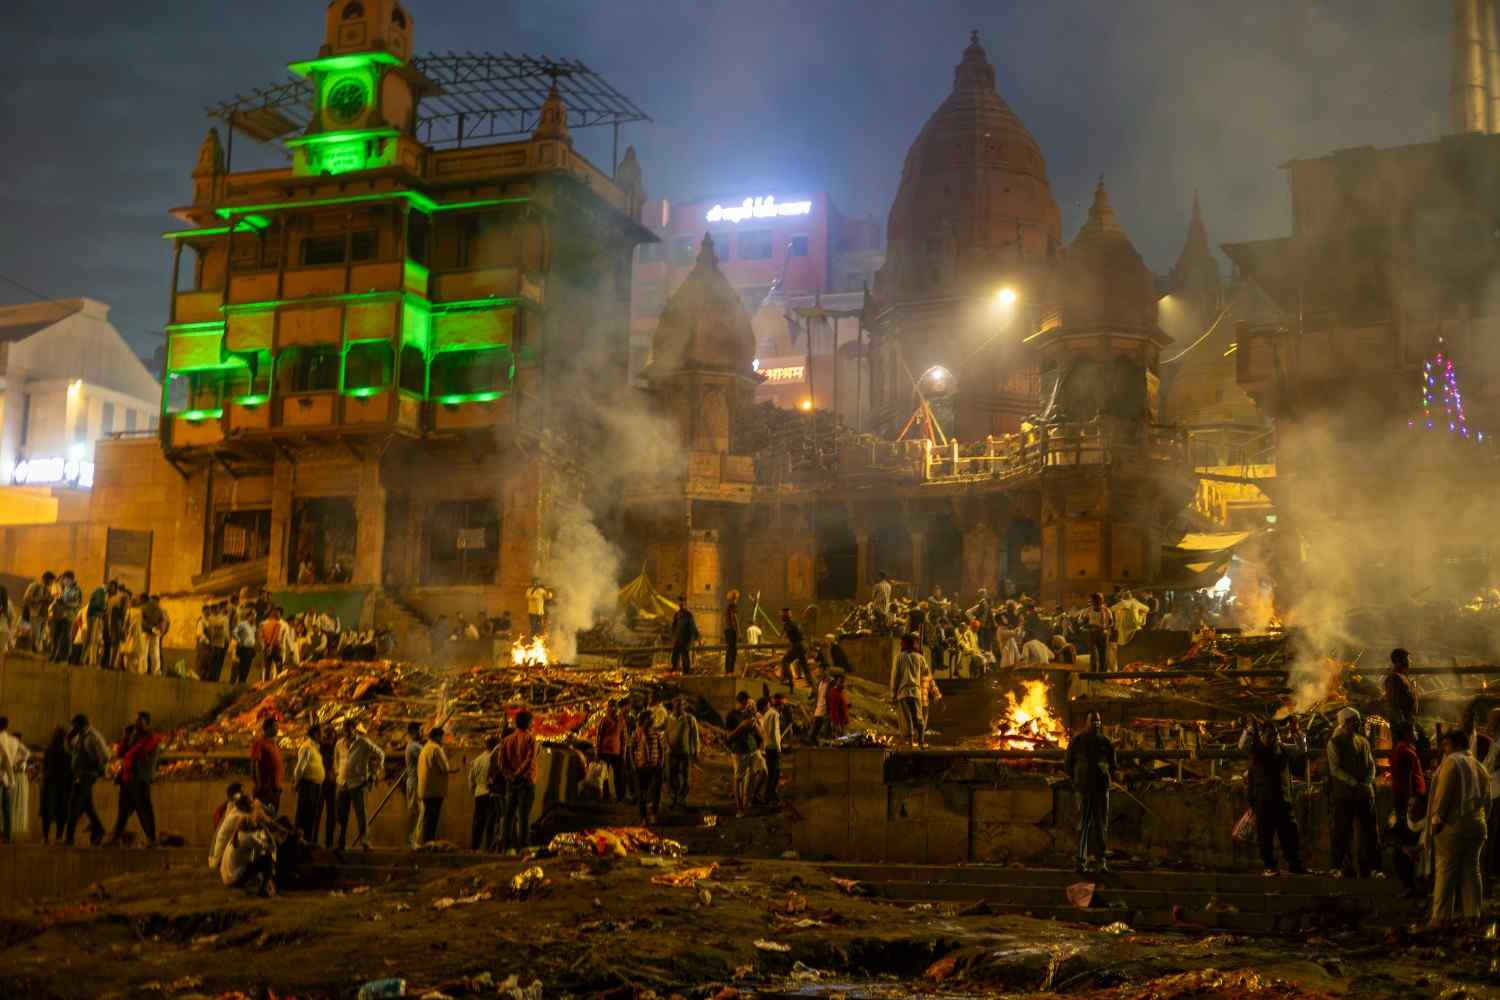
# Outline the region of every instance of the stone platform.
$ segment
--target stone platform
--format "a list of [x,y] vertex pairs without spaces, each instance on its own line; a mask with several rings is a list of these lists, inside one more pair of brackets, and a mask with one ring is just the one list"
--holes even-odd
[[[1099,875],[1080,875],[1066,869],[979,865],[943,866],[833,864],[825,869],[833,876],[862,882],[879,897],[903,903],[950,903],[968,907],[983,902],[993,913],[1015,913],[1076,923],[1108,924],[1121,921],[1138,930],[1191,926],[1241,933],[1289,933],[1353,921],[1395,925],[1420,916],[1420,905],[1401,898],[1399,884],[1387,879],[1350,880],[1318,876],[1266,876],[1228,873],[1125,870]],[[1095,884],[1093,905],[1086,909],[1074,906],[1067,897],[1066,888],[1081,881]]]

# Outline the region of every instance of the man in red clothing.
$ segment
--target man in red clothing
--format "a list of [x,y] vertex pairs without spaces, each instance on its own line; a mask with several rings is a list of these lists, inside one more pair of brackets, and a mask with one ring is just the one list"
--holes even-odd
[[144,711],[139,713],[133,725],[127,727],[126,735],[116,746],[116,755],[122,759],[118,779],[120,786],[120,804],[114,829],[104,846],[110,846],[118,842],[131,816],[137,814],[148,846],[155,846],[156,836],[154,810],[150,795],[151,785],[154,781],[162,736],[152,730],[150,714]]
[[1393,745],[1391,750],[1389,782],[1393,795],[1395,821],[1390,832],[1395,846],[1393,858],[1397,876],[1403,884],[1406,897],[1414,897],[1419,893],[1416,878],[1416,856],[1419,849],[1418,835],[1408,826],[1408,811],[1414,806],[1421,815],[1425,815],[1426,781],[1419,757],[1413,745],[1413,727],[1409,721],[1401,720],[1392,724]]
[[657,820],[662,788],[662,770],[666,752],[666,743],[663,733],[653,726],[652,713],[647,709],[640,714],[632,743],[632,758],[638,776],[639,788],[639,809],[642,822],[652,826]]
[[610,769],[615,797],[618,802],[623,796],[624,783],[623,761],[625,722],[615,703],[609,702],[598,726],[595,743],[598,756]]
[[273,815],[278,814],[282,790],[283,768],[282,756],[276,741],[277,727],[275,718],[267,718],[262,724],[262,734],[252,743],[250,754],[252,773],[254,780],[254,797]]
[[522,710],[515,717],[515,730],[502,741],[498,754],[499,763],[507,785],[506,804],[502,835],[502,851],[512,856],[528,845],[530,834],[530,815],[535,796],[536,762],[537,749],[534,736],[531,732],[532,717],[530,711]]

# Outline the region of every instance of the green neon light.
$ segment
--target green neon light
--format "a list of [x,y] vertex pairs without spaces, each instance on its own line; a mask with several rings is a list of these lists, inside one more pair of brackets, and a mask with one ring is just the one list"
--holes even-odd
[[220,226],[176,231],[163,233],[161,239],[168,240],[225,235],[233,231],[231,226]]
[[455,312],[461,312],[492,309],[498,307],[514,306],[519,303],[520,299],[512,298],[489,297],[491,298],[446,301],[433,303],[431,308],[433,312],[440,315]]
[[430,311],[425,302],[417,299],[407,298],[403,304],[402,321],[402,344],[416,346],[426,356],[430,349],[432,323]]
[[378,386],[374,387],[362,387],[345,391],[344,395],[357,398],[364,398],[377,395],[386,391],[387,387],[383,386]]
[[377,65],[400,66],[404,61],[389,52],[370,52],[336,56],[297,62],[288,65],[289,71],[295,75],[305,78],[316,72],[334,72],[351,69],[368,68]]
[[405,268],[404,277],[407,284],[418,283],[425,289],[429,281],[430,273],[429,269],[425,266],[408,258],[404,263]]
[[211,419],[220,419],[223,415],[222,407],[212,409],[200,409],[187,411],[176,415],[181,418],[191,422],[198,422]]
[[355,142],[361,142],[374,139],[395,137],[400,134],[395,128],[374,128],[368,129],[322,133],[289,139],[284,142],[288,146],[317,146]]
[[373,291],[375,292],[350,293],[293,299],[284,299],[262,300],[257,302],[229,304],[221,308],[227,314],[252,313],[272,310],[279,307],[294,305],[310,305],[382,300],[395,300],[404,297],[401,291]]
[[436,402],[445,405],[454,405],[469,402],[487,402],[497,400],[505,394],[499,391],[487,391],[483,392],[448,395],[437,398]]
[[216,214],[225,219],[254,212],[272,212],[288,209],[300,209],[374,202],[379,201],[406,200],[415,208],[427,214],[471,208],[490,207],[529,203],[532,199],[528,196],[522,196],[450,203],[440,203],[427,196],[415,191],[388,192],[312,199],[297,201],[275,202],[241,206],[228,206],[215,209]]
[[164,329],[169,333],[179,333],[183,334],[213,332],[220,333],[224,332],[227,324],[223,321],[201,321],[197,322],[191,322],[167,324]]
[[233,402],[237,405],[252,408],[268,402],[269,398],[269,394],[256,394],[236,398]]

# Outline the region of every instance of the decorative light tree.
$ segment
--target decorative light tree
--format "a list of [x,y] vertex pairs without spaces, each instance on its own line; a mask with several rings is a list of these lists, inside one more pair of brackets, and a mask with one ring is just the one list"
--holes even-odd
[[[1434,356],[1425,362],[1421,379],[1422,408],[1421,425],[1429,431],[1442,429],[1445,425],[1447,431],[1464,439],[1483,443],[1484,432],[1472,433],[1468,424],[1455,366],[1452,359],[1440,349]],[[1409,420],[1409,427],[1417,427],[1418,419]]]

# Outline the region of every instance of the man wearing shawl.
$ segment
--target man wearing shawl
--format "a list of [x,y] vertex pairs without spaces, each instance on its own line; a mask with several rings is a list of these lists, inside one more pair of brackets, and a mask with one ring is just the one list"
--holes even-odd
[[1483,902],[1480,857],[1486,837],[1486,814],[1490,803],[1489,777],[1482,765],[1470,754],[1468,733],[1460,729],[1444,732],[1442,744],[1445,755],[1434,779],[1428,810],[1428,823],[1435,855],[1435,880],[1432,898],[1431,924],[1435,926],[1449,925],[1458,920],[1473,921],[1479,918]]

